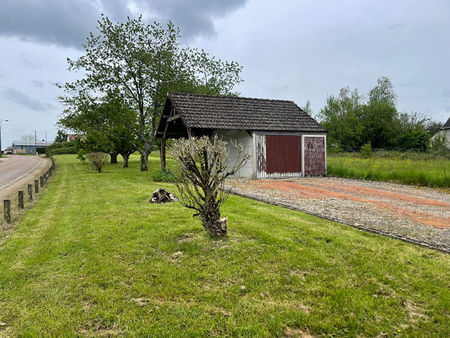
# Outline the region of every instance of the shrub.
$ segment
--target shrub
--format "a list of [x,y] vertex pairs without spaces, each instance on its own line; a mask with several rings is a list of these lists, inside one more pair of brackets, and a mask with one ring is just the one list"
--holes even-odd
[[175,176],[170,169],[161,169],[157,174],[153,176],[153,180],[156,182],[167,182],[174,183],[176,179]]
[[86,162],[86,156],[85,154],[81,149],[78,153],[76,158],[79,159],[84,165]]
[[46,153],[49,157],[54,155],[65,154],[76,154],[77,152],[76,146],[75,142],[62,142],[60,143],[55,143],[46,148]]
[[99,152],[91,152],[93,153],[88,153],[86,156],[92,167],[99,173],[101,173],[103,167],[108,161],[109,155],[105,153]]
[[360,153],[361,157],[365,158],[369,158],[372,157],[373,153],[372,152],[372,147],[370,142],[367,143],[361,147]]
[[443,132],[439,132],[430,140],[429,145],[428,147],[431,152],[437,155],[441,155],[444,156],[449,154],[450,153],[450,149],[447,143],[447,140],[445,135]]

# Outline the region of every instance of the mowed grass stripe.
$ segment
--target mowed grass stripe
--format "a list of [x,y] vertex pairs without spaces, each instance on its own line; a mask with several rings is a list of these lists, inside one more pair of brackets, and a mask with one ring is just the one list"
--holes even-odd
[[57,156],[57,171],[48,188],[34,208],[27,211],[23,220],[0,248],[0,323],[0,335],[62,335],[87,334],[176,336],[217,334],[261,336],[283,335],[290,332],[318,334],[375,336],[379,334],[418,336],[428,335],[449,336],[450,283],[450,260],[448,255],[387,238],[366,233],[338,224],[294,211],[234,196],[224,206],[223,215],[229,217],[229,238],[225,240],[210,240],[191,211],[176,203],[157,205],[148,203],[152,191],[161,186],[175,192],[174,185],[152,182],[151,177],[158,171],[158,156],[151,156],[149,173],[138,172],[138,156],[133,156],[128,170],[116,165],[108,165],[102,174],[90,172],[71,155]]

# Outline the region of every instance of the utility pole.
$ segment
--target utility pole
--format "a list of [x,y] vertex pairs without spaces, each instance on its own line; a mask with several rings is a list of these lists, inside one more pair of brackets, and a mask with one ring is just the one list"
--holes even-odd
[[4,119],[6,120],[0,119],[0,156],[4,153],[2,152],[1,137],[1,130],[2,122],[7,122],[10,120]]
[[34,136],[34,143],[36,146],[36,129],[34,132],[35,135]]

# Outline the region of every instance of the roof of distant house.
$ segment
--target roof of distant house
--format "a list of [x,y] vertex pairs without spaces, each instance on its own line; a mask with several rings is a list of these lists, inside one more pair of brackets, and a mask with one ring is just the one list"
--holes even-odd
[[450,116],[447,121],[443,126],[442,129],[450,129]]
[[37,146],[35,147],[49,146],[53,144],[53,142],[43,142],[29,143],[13,142],[12,147],[19,146],[25,146],[32,147]]
[[163,131],[163,126],[169,114],[170,103],[174,106],[177,113],[187,127],[194,128],[217,129],[252,130],[261,131],[294,131],[317,132],[327,132],[322,126],[292,101],[249,98],[230,96],[220,96],[200,95],[181,93],[169,93],[167,99],[165,109],[159,127],[159,132]]

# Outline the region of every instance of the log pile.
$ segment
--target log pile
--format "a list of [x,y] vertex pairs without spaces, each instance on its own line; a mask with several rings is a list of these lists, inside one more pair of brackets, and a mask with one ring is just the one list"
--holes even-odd
[[167,190],[163,188],[158,188],[157,190],[153,192],[152,198],[150,200],[151,203],[160,203],[173,202],[178,201],[178,198]]

